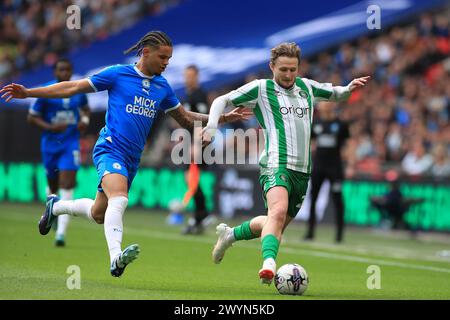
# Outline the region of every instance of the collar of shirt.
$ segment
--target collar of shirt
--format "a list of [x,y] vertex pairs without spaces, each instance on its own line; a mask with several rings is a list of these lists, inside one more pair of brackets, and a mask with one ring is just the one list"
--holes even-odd
[[294,84],[291,88],[287,89],[286,89],[281,86],[274,80],[273,80],[275,84],[275,89],[283,94],[288,95],[298,95],[298,92],[302,90],[294,83]]
[[151,76],[149,76],[143,73],[138,69],[136,65],[133,66],[135,67],[133,67],[136,72],[137,73],[142,77],[150,79],[152,79],[156,76],[155,75]]

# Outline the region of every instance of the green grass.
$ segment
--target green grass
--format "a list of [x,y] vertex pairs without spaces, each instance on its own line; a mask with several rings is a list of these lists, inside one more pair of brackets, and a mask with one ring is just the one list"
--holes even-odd
[[[304,223],[293,223],[287,230],[278,257],[278,266],[291,262],[302,264],[310,275],[310,286],[302,297],[279,295],[273,285],[269,287],[260,285],[257,274],[261,264],[259,240],[243,241],[235,244],[227,253],[222,263],[218,266],[212,263],[210,254],[215,241],[214,226],[210,226],[204,236],[181,236],[179,228],[165,224],[166,212],[135,209],[126,210],[123,246],[133,243],[139,243],[141,247],[141,256],[129,266],[121,278],[113,278],[109,273],[109,257],[102,226],[93,224],[80,218],[72,218],[65,249],[53,247],[54,231],[45,237],[38,234],[37,223],[44,206],[1,203],[0,208],[0,299],[191,299],[221,300],[232,299],[280,300],[335,299],[450,299],[450,258],[437,253],[450,249],[450,237],[445,235],[435,236],[424,234],[413,240],[407,232],[393,233],[381,232],[371,229],[347,228],[345,244],[337,245],[332,242],[334,231],[332,226],[319,225],[317,241],[313,242],[300,242],[304,232]],[[368,277],[367,267],[374,264],[381,268],[381,289],[369,290],[366,285]],[[67,268],[72,265],[80,266],[81,273],[81,289],[69,290],[66,285],[68,277]],[[228,221],[233,225],[242,221]]]

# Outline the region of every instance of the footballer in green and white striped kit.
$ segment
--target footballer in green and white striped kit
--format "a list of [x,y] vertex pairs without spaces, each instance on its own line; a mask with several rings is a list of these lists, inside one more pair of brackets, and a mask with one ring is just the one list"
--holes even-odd
[[340,98],[336,96],[330,83],[321,83],[305,78],[296,77],[294,86],[287,90],[271,79],[255,80],[231,92],[227,96],[228,105],[248,107],[253,108],[254,113],[265,134],[265,149],[260,156],[260,164],[262,168],[286,168],[310,175],[311,167],[310,134],[311,130],[313,103],[318,100],[333,100],[348,96],[349,92],[344,90]]
[[314,103],[318,101],[339,101],[347,99],[355,88],[364,86],[369,77],[354,79],[348,86],[334,86],[330,83],[319,83],[314,80],[298,77],[298,70],[300,59],[300,48],[294,43],[284,43],[272,49],[270,67],[273,73],[273,79],[255,80],[214,100],[210,112],[208,124],[203,133],[203,139],[208,143],[215,131],[220,115],[226,106],[238,106],[251,108],[264,131],[265,141],[265,149],[262,153],[259,161],[261,169],[260,178],[265,203],[268,210],[267,216],[258,216],[233,229],[222,223],[217,228],[218,240],[213,251],[213,261],[220,264],[226,250],[236,240],[248,240],[261,237],[262,241],[263,268],[258,272],[262,283],[270,284],[276,272],[276,258],[283,230],[296,215],[306,194],[311,168],[311,129]]

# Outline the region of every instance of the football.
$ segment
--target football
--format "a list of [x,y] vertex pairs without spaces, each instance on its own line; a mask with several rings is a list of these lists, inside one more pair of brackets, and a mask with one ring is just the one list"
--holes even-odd
[[302,295],[306,290],[308,286],[309,281],[308,276],[305,269],[301,265],[293,263],[289,263],[291,264],[286,264],[280,267],[277,272],[275,278],[275,285],[277,289],[280,294],[291,295]]

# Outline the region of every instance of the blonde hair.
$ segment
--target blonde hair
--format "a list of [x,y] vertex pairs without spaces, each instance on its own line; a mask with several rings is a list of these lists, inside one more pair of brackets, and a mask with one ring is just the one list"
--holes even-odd
[[282,56],[297,58],[299,63],[300,63],[301,50],[299,46],[294,42],[289,42],[291,43],[284,42],[286,43],[282,43],[275,47],[271,49],[271,55],[270,60],[271,64],[274,64],[277,59]]

